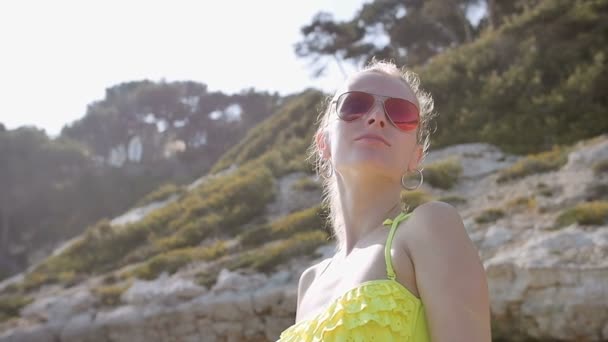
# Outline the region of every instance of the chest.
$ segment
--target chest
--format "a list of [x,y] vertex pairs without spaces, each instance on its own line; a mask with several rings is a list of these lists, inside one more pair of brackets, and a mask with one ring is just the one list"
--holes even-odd
[[[360,246],[355,248],[346,259],[339,261],[334,260],[327,266],[328,261],[319,264],[315,278],[303,296],[296,314],[296,322],[310,318],[323,311],[330,303],[341,295],[363,283],[373,280],[387,279],[387,266],[385,260],[385,247],[388,234],[388,229],[374,238],[370,239]],[[396,275],[396,280],[408,289],[415,295],[418,296],[415,280],[414,268],[409,255],[398,240],[404,237],[396,234],[390,249],[390,260]]]

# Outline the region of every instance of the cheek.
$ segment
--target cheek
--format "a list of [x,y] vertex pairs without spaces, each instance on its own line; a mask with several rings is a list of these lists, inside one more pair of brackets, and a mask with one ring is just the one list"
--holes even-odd
[[345,127],[343,122],[334,121],[330,126],[330,137],[332,144],[330,145],[332,154],[337,155],[346,151],[349,147],[349,132],[348,127]]
[[400,139],[399,144],[399,148],[397,152],[396,150],[395,157],[398,161],[399,165],[403,166],[404,170],[406,169],[409,163],[410,159],[414,157],[415,153],[416,141],[415,135],[413,136],[409,136],[403,139]]

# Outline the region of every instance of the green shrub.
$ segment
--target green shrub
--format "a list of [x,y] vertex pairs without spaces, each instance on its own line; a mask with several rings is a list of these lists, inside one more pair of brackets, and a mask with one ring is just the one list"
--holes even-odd
[[297,191],[311,191],[320,190],[321,186],[321,185],[310,178],[311,177],[304,176],[297,181],[292,185],[292,190]]
[[457,195],[448,195],[446,196],[445,196],[438,198],[438,201],[440,201],[448,203],[454,206],[455,206],[467,203],[467,199]]
[[124,292],[130,287],[131,283],[124,283],[126,284],[121,284],[101,286],[92,289],[93,294],[98,298],[100,303],[104,306],[108,306],[112,307],[117,306],[121,303],[121,297]]
[[242,268],[251,268],[263,272],[271,272],[277,265],[286,263],[290,259],[294,257],[311,253],[317,248],[322,245],[328,243],[328,238],[327,233],[319,230],[315,231],[300,232],[287,239],[272,242],[261,247],[243,253],[229,262],[227,266],[230,270]]
[[171,183],[161,185],[157,190],[150,193],[144,197],[136,203],[135,207],[140,207],[154,202],[166,200],[173,195],[181,195],[186,192],[186,188],[182,186],[178,186]]
[[325,230],[326,224],[323,218],[326,213],[323,211],[321,206],[314,207],[298,211],[285,216],[278,219],[269,224],[263,224],[257,225],[252,228],[248,229],[239,235],[240,242],[245,246],[249,246],[260,245],[266,242],[283,238],[288,237],[297,233],[306,231]]
[[44,266],[42,265],[31,272],[30,272],[25,275],[23,281],[18,285],[21,290],[28,292],[37,289],[42,286],[59,282],[56,274],[50,273],[43,268]]
[[155,243],[159,251],[166,251],[195,245],[206,238],[212,235],[217,234],[221,226],[223,219],[218,214],[211,213],[199,218],[194,218],[179,229],[177,232],[170,236],[156,240]]
[[[260,161],[253,161],[234,173],[207,183],[189,193],[181,200],[154,211],[138,222],[121,226],[112,226],[106,218],[87,229],[82,238],[76,241],[61,254],[48,258],[44,263],[25,279],[24,285],[29,291],[42,285],[69,280],[59,278],[63,271],[65,275],[90,274],[106,272],[125,264],[150,258],[156,262],[162,263],[159,259],[171,264],[170,260],[152,258],[158,253],[196,245],[201,241],[213,235],[233,235],[238,231],[239,227],[263,213],[266,205],[274,196],[274,178],[270,170],[262,165]],[[182,259],[171,255],[173,263],[179,264]],[[152,276],[155,271],[141,272]]]
[[608,223],[608,201],[594,201],[590,202],[578,203],[575,207],[565,210],[557,217],[555,227],[557,228],[576,223],[583,225],[600,225]]
[[554,195],[555,193],[555,189],[550,187],[546,184],[542,182],[541,182],[537,184],[536,188],[538,189],[538,193],[542,196],[546,197],[550,197]]
[[552,150],[528,156],[518,161],[508,168],[501,171],[496,181],[500,183],[524,177],[533,174],[557,170],[567,163],[567,151],[565,148],[555,147]]
[[423,172],[424,180],[434,187],[444,189],[450,189],[456,184],[462,172],[462,167],[459,159],[455,157],[452,157],[447,159],[435,162],[425,167]]
[[515,198],[508,201],[505,205],[507,209],[512,209],[512,210],[521,208],[530,209],[530,210],[536,208],[537,204],[536,199],[534,196],[522,196]]
[[206,261],[215,259],[222,256],[226,253],[226,246],[224,241],[218,241],[209,246],[203,247],[193,247],[174,250],[161,254],[157,255],[134,270],[133,273],[136,277],[149,280],[154,279],[164,271],[170,274],[174,273],[183,266],[192,262],[199,261]]
[[8,320],[14,317],[18,317],[22,308],[31,303],[33,299],[30,297],[19,295],[12,295],[8,296],[4,296],[0,297],[0,322]]
[[214,269],[203,272],[196,274],[195,279],[196,277],[196,283],[200,285],[205,287],[210,288],[215,284],[219,275],[219,271],[218,268],[214,268]]
[[586,193],[586,201],[608,200],[608,183],[592,183],[587,186]]
[[273,240],[272,230],[269,224],[261,224],[257,225],[251,226],[247,228],[243,233],[239,234],[238,238],[240,242],[243,246],[257,246],[267,242]]
[[554,145],[570,144],[608,131],[604,85],[607,80],[607,53],[608,35],[604,34],[608,28],[605,1],[540,1],[520,15],[514,16],[502,26],[484,32],[474,42],[449,49],[435,56],[426,63],[415,68],[424,84],[424,88],[433,95],[436,108],[441,108],[441,114],[436,118],[437,130],[432,137],[435,148],[466,142],[489,142],[510,153],[527,154],[545,150]]
[[407,212],[411,212],[417,207],[422,204],[433,200],[433,197],[429,194],[421,190],[402,190],[400,194],[401,201],[405,207]]
[[[314,133],[316,116],[312,112],[316,111],[323,98],[324,94],[315,90],[308,90],[299,95],[288,97],[276,113],[251,129],[244,138],[227,152],[223,156],[211,169],[210,173],[215,173],[227,168],[232,164],[241,165],[247,162],[261,157],[269,151],[278,151],[283,156],[281,161],[270,169],[274,171],[289,172],[288,168],[294,167],[299,170],[304,166],[303,158],[306,154],[306,149],[311,141]],[[291,162],[298,159],[299,162]]]
[[475,216],[475,221],[480,224],[482,224],[496,221],[498,219],[503,217],[505,212],[501,209],[497,208],[489,208],[482,211],[476,218]]
[[598,176],[604,174],[608,174],[608,159],[606,159],[598,162],[593,165],[592,168],[594,172],[594,174]]

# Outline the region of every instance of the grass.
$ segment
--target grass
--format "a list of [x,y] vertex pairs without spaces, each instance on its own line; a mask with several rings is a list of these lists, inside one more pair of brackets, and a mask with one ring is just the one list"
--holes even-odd
[[327,212],[324,211],[320,205],[314,207],[298,211],[285,216],[278,219],[269,224],[260,224],[241,233],[238,238],[243,246],[254,246],[261,245],[266,242],[276,240],[290,236],[297,233],[307,231],[324,230],[326,225],[324,217],[327,217]]
[[451,157],[444,160],[438,161],[431,164],[424,168],[423,174],[424,176],[424,180],[428,182],[432,187],[439,188],[446,190],[452,188],[457,182],[462,172],[462,167],[459,158],[455,157]]
[[180,195],[186,193],[185,187],[176,185],[171,183],[167,183],[160,186],[159,188],[145,196],[139,201],[137,203],[134,207],[141,207],[151,203],[165,200],[175,194]]
[[295,182],[292,186],[292,190],[299,191],[309,191],[320,190],[321,188],[320,184],[319,184],[313,180],[309,177],[305,176],[303,176]]
[[523,208],[529,210],[535,209],[537,206],[536,198],[533,196],[521,196],[510,200],[505,203],[505,207],[508,209],[513,210],[521,209]]
[[196,283],[207,288],[211,288],[216,282],[219,275],[219,269],[215,268],[215,269],[209,271],[203,272],[196,274]]
[[592,166],[593,171],[596,176],[599,176],[604,174],[608,174],[608,159],[604,159],[606,160],[602,160],[596,163]]
[[407,209],[406,211],[409,212],[413,211],[415,208],[422,204],[433,200],[433,197],[429,194],[421,190],[415,190],[411,191],[403,190],[400,195],[401,201],[403,202]]
[[211,237],[234,236],[242,226],[264,212],[266,204],[274,198],[274,175],[264,165],[273,161],[266,158],[243,165],[239,171],[204,184],[190,192],[180,200],[154,211],[141,220],[134,223],[120,226],[112,226],[106,218],[87,228],[82,236],[62,253],[49,258],[32,272],[27,275],[21,287],[27,290],[33,290],[45,284],[70,282],[78,277],[104,273],[134,262],[146,261],[145,265],[149,269],[140,269],[140,275],[150,277],[157,273],[157,269],[173,270],[177,265],[184,264],[187,260],[199,258],[196,253],[188,254],[183,249],[196,246],[202,241]]
[[557,170],[567,163],[567,149],[560,147],[554,147],[552,150],[527,156],[513,164],[512,166],[501,171],[497,179],[497,183],[501,183],[521,178],[533,174]]
[[454,206],[455,206],[467,203],[467,199],[457,195],[448,195],[446,196],[445,196],[438,198],[438,201],[440,201],[448,203]]
[[563,227],[575,223],[582,225],[600,225],[608,223],[608,201],[593,201],[587,202],[580,203],[573,207],[562,211],[555,221],[555,228]]
[[178,269],[190,263],[198,261],[206,261],[218,258],[225,255],[227,249],[224,241],[220,240],[207,247],[192,247],[179,249],[160,254],[155,256],[133,270],[133,275],[139,278],[149,280],[154,279],[163,272],[171,274],[175,273]]
[[546,184],[542,182],[541,182],[536,185],[536,189],[537,188],[539,194],[544,197],[550,197],[554,195],[556,190],[550,187]]
[[118,306],[122,302],[121,297],[124,292],[131,286],[130,282],[122,284],[110,285],[106,285],[97,287],[92,290],[93,294],[98,298],[102,306],[107,306],[111,307]]
[[500,218],[504,217],[504,213],[505,214],[503,210],[498,208],[489,208],[484,210],[479,214],[479,215],[475,217],[475,221],[480,224],[488,223],[493,222],[499,219]]
[[593,183],[589,185],[588,186],[586,190],[586,201],[608,200],[608,183],[597,183],[593,184]]
[[14,317],[18,317],[22,308],[31,303],[33,299],[31,297],[20,295],[12,295],[0,297],[0,322],[6,321]]
[[260,272],[268,273],[273,271],[279,264],[284,264],[290,259],[298,256],[310,254],[320,246],[328,243],[328,234],[320,230],[315,231],[300,232],[287,239],[272,242],[252,250],[242,253],[228,263],[227,268],[231,270],[242,268],[250,268]]

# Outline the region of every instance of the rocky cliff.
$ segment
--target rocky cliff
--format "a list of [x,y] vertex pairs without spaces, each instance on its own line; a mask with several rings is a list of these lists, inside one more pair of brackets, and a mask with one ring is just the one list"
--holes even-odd
[[[477,247],[487,274],[491,295],[493,337],[497,340],[521,341],[531,340],[599,341],[608,339],[608,194],[608,136],[603,136],[577,144],[564,153],[564,161],[550,168],[542,167],[543,157],[519,157],[506,154],[488,144],[463,144],[431,152],[424,163],[430,165],[447,160],[456,161],[460,166],[459,177],[453,186],[445,188],[423,184],[422,189],[428,198],[449,202],[458,208],[470,237]],[[193,274],[214,262],[193,263],[169,276],[166,272],[154,280],[134,280],[112,305],[101,303],[99,297],[93,294],[95,285],[103,281],[100,276],[69,287],[48,286],[40,290],[31,303],[21,310],[19,317],[0,324],[0,342],[25,341],[31,342],[110,341],[274,341],[294,320],[299,275],[309,265],[331,255],[333,247],[328,243],[307,256],[288,260],[270,274],[223,270],[212,284],[204,286],[194,280]],[[277,197],[268,208],[269,215],[278,217],[299,208],[309,207],[319,201],[321,192],[294,193],[291,184],[302,175],[290,174],[277,181]],[[20,279],[16,277],[0,285],[1,290]]]

